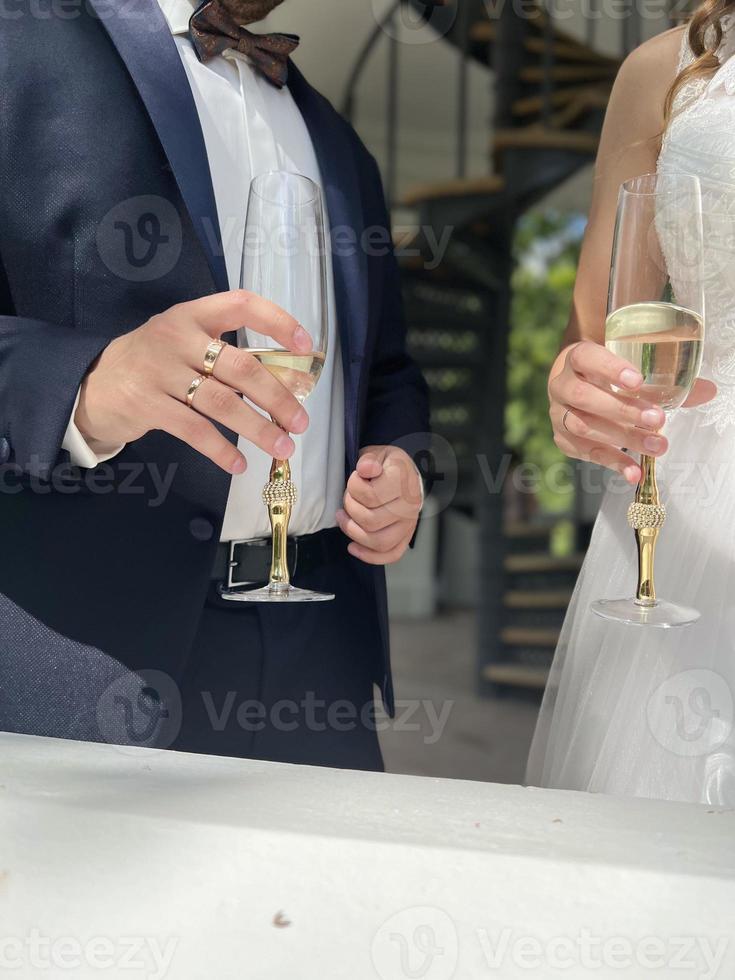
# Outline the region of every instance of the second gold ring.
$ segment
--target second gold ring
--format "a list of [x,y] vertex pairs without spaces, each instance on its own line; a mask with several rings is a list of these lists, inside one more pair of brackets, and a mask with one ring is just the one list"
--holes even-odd
[[196,393],[200,387],[207,379],[204,375],[197,375],[192,381],[186,393],[186,403],[191,409],[193,406],[193,400]]

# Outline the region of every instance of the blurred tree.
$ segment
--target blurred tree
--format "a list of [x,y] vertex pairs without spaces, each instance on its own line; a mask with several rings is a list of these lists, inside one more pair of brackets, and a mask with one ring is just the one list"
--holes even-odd
[[[515,244],[516,266],[512,282],[513,291],[508,366],[508,400],[506,410],[506,442],[520,461],[538,469],[539,476],[537,500],[543,511],[558,514],[568,510],[572,505],[571,468],[553,442],[548,415],[547,378],[549,369],[557,354],[568,319],[585,220],[582,216],[549,211],[536,211],[523,216],[518,226]],[[558,479],[560,468],[567,465],[570,470],[562,480]],[[550,480],[545,478],[551,471],[557,478]]]

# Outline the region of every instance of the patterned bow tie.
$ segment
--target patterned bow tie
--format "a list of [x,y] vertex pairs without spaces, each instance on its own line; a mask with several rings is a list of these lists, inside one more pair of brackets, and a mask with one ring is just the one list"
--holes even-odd
[[288,57],[297,48],[300,38],[295,35],[277,33],[258,35],[239,25],[217,0],[208,0],[194,12],[189,23],[190,38],[200,61],[205,62],[228,49],[233,49],[248,56],[266,77],[280,89],[286,84],[288,73]]

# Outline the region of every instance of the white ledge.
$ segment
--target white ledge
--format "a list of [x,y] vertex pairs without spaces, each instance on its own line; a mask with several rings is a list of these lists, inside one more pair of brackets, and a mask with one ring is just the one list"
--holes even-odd
[[0,734],[0,971],[16,977],[109,977],[195,980],[379,980],[555,977],[731,977],[735,975],[735,812],[705,807],[457,781],[307,768]]

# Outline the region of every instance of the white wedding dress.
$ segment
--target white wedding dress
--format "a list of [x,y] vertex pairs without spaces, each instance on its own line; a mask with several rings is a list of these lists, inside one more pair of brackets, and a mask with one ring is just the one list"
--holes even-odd
[[[658,159],[658,171],[696,174],[702,180],[705,233],[706,287],[706,338],[702,375],[717,382],[717,398],[705,406],[675,413],[665,427],[671,448],[658,464],[659,484],[668,515],[656,549],[656,585],[659,596],[699,609],[702,618],[690,627],[665,630],[627,626],[602,620],[589,611],[592,600],[633,595],[637,576],[635,542],[625,517],[633,490],[615,479],[606,493],[559,641],[530,754],[526,782],[531,785],[735,806],[735,55],[735,19],[729,17],[720,54],[721,67],[713,78],[691,82],[680,95]],[[685,40],[682,67],[693,60]]]

